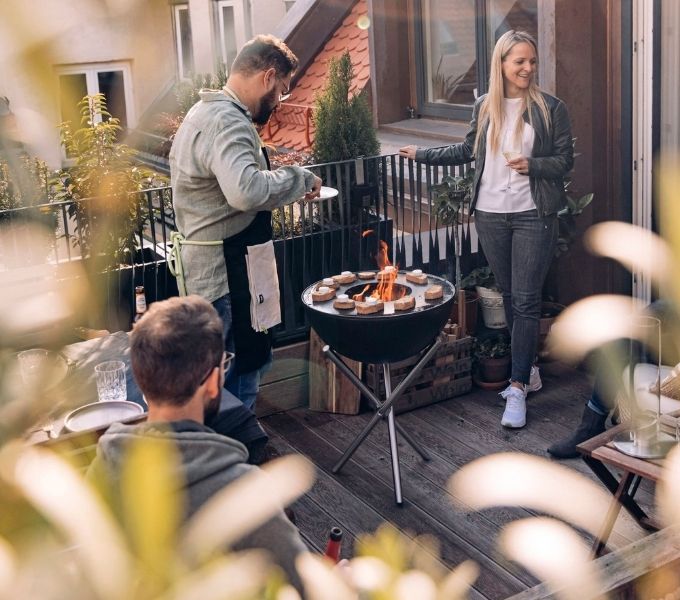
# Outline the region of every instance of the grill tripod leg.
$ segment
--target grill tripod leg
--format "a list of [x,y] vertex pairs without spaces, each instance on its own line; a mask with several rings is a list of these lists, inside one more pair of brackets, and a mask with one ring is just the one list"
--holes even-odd
[[[390,407],[387,417],[393,478],[395,498],[396,505],[402,505],[403,501],[402,495],[401,484],[400,466],[398,453],[397,440],[397,436],[395,424],[394,408]],[[389,399],[392,393],[391,386],[391,381],[389,365],[383,364],[384,379],[386,396]]]

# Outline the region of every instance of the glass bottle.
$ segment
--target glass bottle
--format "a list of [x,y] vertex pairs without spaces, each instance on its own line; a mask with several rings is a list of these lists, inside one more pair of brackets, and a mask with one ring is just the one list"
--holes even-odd
[[143,316],[147,310],[147,306],[144,288],[143,286],[136,286],[135,289],[135,315],[133,320],[133,324],[138,322]]

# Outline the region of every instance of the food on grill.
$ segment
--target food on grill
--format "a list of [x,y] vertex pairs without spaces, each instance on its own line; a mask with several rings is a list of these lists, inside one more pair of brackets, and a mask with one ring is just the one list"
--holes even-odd
[[371,297],[365,302],[356,302],[356,310],[357,314],[362,315],[366,315],[381,312],[384,310],[384,303],[381,301],[375,301]]
[[318,284],[317,289],[318,289],[323,286],[333,289],[337,289],[339,286],[338,282],[335,281],[334,278],[330,277],[329,278],[325,278]]
[[358,275],[359,279],[365,280],[369,280],[374,278],[376,272],[372,271],[365,271],[363,272],[359,272]]
[[356,280],[356,276],[351,271],[345,271],[340,274],[333,276],[333,280],[338,284],[344,285],[352,283]]
[[394,307],[395,311],[402,311],[409,310],[415,307],[415,297],[411,296],[406,296],[394,301]]
[[355,301],[351,299],[345,300],[339,300],[335,299],[333,306],[338,310],[351,310],[355,308]]
[[329,300],[334,297],[336,293],[335,289],[331,288],[327,286],[320,286],[311,293],[313,302],[324,302]]
[[423,285],[427,284],[428,278],[426,274],[423,274],[422,270],[418,269],[406,273],[406,280],[410,282],[418,284]]
[[440,285],[432,285],[424,292],[424,296],[425,300],[435,300],[439,299],[443,297],[443,287]]

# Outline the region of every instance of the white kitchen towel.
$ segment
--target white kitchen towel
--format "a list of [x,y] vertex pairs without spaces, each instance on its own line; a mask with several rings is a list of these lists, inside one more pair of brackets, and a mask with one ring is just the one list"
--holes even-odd
[[247,247],[246,262],[251,300],[251,323],[255,331],[265,331],[281,323],[280,297],[278,276],[273,244],[271,240],[262,244]]

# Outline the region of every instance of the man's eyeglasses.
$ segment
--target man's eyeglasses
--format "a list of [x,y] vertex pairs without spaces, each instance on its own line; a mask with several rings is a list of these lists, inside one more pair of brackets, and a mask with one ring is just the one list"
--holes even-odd
[[219,363],[210,369],[200,381],[198,387],[204,384],[211,374],[214,368],[219,367],[222,369],[222,374],[225,374],[229,364],[233,358],[234,354],[225,350]]
[[[289,87],[281,94],[279,94],[278,98],[278,102],[280,103],[284,102],[290,98],[291,96],[291,92]],[[285,84],[285,83],[282,78],[281,78],[277,76],[278,80]]]

